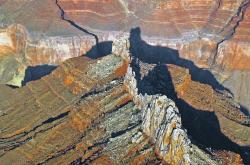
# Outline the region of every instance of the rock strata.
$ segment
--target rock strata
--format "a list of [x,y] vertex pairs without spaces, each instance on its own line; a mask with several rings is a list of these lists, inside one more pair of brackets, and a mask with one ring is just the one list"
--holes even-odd
[[[128,40],[122,39],[114,42],[113,50],[113,54],[94,60],[84,57],[73,58],[68,60],[61,65],[49,75],[39,80],[28,83],[26,86],[14,89],[4,85],[0,85],[0,105],[1,109],[0,118],[0,160],[1,164],[149,164],[157,164],[161,163],[174,164],[211,164],[209,163],[219,164],[222,159],[216,155],[207,154],[191,142],[182,126],[179,112],[174,102],[164,95],[143,95],[138,92],[136,79],[130,61],[128,47],[129,47]],[[221,155],[228,153],[221,150]]]
[[[204,1],[198,0],[184,0],[180,1],[170,0],[166,1],[162,0],[155,1],[147,0],[110,0],[106,1],[94,0],[89,1],[61,0],[5,0],[0,2],[0,29],[5,30],[17,26],[21,27],[25,33],[24,37],[11,38],[13,43],[23,43],[18,47],[22,47],[24,51],[14,57],[11,55],[12,62],[6,62],[5,58],[2,59],[4,64],[9,63],[13,66],[11,69],[12,74],[0,73],[2,84],[11,84],[16,86],[20,86],[22,80],[24,68],[30,66],[49,64],[57,65],[69,58],[88,54],[90,50],[94,55],[110,54],[111,41],[122,33],[130,33],[132,28],[139,27],[142,32],[142,39],[150,45],[161,46],[163,49],[168,47],[179,51],[177,57],[191,61],[200,68],[207,69],[216,77],[219,82],[232,91],[235,96],[235,100],[248,109],[250,106],[249,65],[250,58],[249,55],[249,15],[250,11],[249,4],[250,0],[208,0]],[[12,31],[7,34],[14,36],[17,34],[23,37],[22,33]],[[149,53],[146,47],[141,46],[140,52]],[[158,51],[158,55],[166,55],[164,52]],[[97,40],[99,46],[95,45]],[[17,60],[21,58],[25,59]]]
[[[133,100],[138,108],[142,110],[142,129],[145,134],[156,144],[155,149],[160,156],[169,164],[190,164],[189,153],[189,140],[186,133],[183,129],[181,125],[181,119],[178,110],[173,101],[167,98],[167,96],[155,95],[143,95],[138,93],[137,82],[135,75],[131,66],[129,65],[125,76],[124,83],[126,85],[131,96],[133,96]],[[126,37],[122,37],[121,39],[115,40],[113,45],[112,52],[117,55],[119,55],[126,61],[130,61],[131,63],[131,58],[129,54],[129,41]]]

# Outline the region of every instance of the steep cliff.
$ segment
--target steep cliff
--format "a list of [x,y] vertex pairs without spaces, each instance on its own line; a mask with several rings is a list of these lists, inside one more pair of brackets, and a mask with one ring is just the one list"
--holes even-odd
[[[250,105],[249,80],[249,63],[250,59],[248,50],[249,44],[249,0],[234,0],[230,1],[222,0],[211,0],[201,1],[197,0],[167,1],[157,1],[145,0],[141,1],[133,0],[109,0],[97,1],[93,0],[89,1],[83,0],[76,1],[70,0],[41,0],[37,1],[33,0],[5,0],[0,2],[0,27],[4,29],[17,24],[26,32],[23,48],[24,52],[18,55],[12,61],[13,69],[12,74],[3,79],[2,83],[8,83],[14,85],[19,85],[23,75],[24,67],[48,64],[56,65],[69,58],[78,56],[88,53],[93,55],[109,54],[111,51],[111,41],[122,33],[127,33],[129,36],[132,27],[140,27],[142,34],[142,39],[150,45],[157,45],[172,48],[178,51],[178,58],[185,59],[192,61],[200,68],[209,69],[217,79],[221,83],[235,95],[235,100],[239,102],[245,107],[249,109]],[[140,46],[140,52],[153,53],[143,46]],[[156,52],[161,55],[167,55],[164,51]],[[19,32],[10,32],[10,36]],[[15,38],[11,42],[17,42]],[[19,56],[24,57],[21,61]],[[1,77],[6,77],[3,73]],[[14,80],[10,80],[11,75]],[[177,64],[177,61],[172,62]]]
[[133,0],[0,0],[0,85],[0,164],[60,164],[112,164],[145,164],[149,163],[188,164],[250,164],[250,132],[249,125],[250,99],[249,12],[250,0],[192,0],[170,1]]
[[128,40],[121,39],[114,43],[113,49],[113,53],[105,57],[94,60],[84,57],[79,57],[70,59],[65,62],[49,75],[44,77],[40,80],[34,81],[29,83],[23,87],[14,89],[4,85],[0,86],[0,105],[1,109],[0,122],[1,127],[0,162],[4,164],[98,164],[145,164],[149,163],[186,164],[220,164],[230,156],[230,162],[241,163],[241,159],[238,155],[224,151],[216,155],[206,153],[190,142],[186,132],[182,127],[180,115],[175,103],[164,95],[143,95],[138,92],[137,83],[130,59],[128,48],[129,44]]

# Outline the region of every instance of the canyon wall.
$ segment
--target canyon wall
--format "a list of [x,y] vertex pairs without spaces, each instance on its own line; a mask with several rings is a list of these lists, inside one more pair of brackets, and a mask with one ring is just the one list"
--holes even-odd
[[[10,84],[17,85],[24,73],[25,67],[46,64],[51,64],[56,65],[69,58],[79,56],[85,54],[108,54],[111,50],[111,41],[122,34],[126,34],[131,36],[131,28],[139,27],[141,32],[141,37],[147,44],[164,48],[168,47],[177,50],[176,59],[183,59],[194,62],[197,67],[210,70],[217,79],[222,84],[234,94],[236,101],[238,101],[245,107],[249,109],[250,105],[249,80],[250,59],[249,52],[249,15],[250,11],[249,4],[249,0],[204,0],[158,1],[144,0],[140,1],[134,0],[103,0],[99,1],[91,0],[80,0],[76,1],[70,0],[41,0],[37,1],[31,0],[5,0],[0,2],[0,25],[1,29],[0,42],[4,47],[2,52],[8,52],[8,58],[5,53],[3,60],[7,63],[13,63],[13,72],[2,83],[6,82]],[[140,52],[167,56],[165,51],[158,50],[157,52],[148,50],[145,46],[140,46]],[[11,39],[6,39],[6,35],[11,36]],[[172,59],[171,63],[179,63]],[[10,42],[12,46],[5,45]],[[95,46],[98,41],[99,46]],[[17,54],[16,50],[20,50]]]
[[[0,108],[0,123],[2,126],[0,133],[0,162],[4,164],[120,164],[145,164],[150,163],[157,164],[161,163],[174,164],[218,164],[224,160],[206,153],[190,142],[186,132],[182,126],[179,112],[173,101],[162,95],[142,95],[134,92],[138,91],[135,78],[128,61],[129,54],[127,48],[128,44],[123,44],[128,42],[120,39],[121,43],[114,44],[113,54],[94,60],[84,57],[78,57],[67,60],[60,65],[55,71],[39,80],[28,83],[25,87],[14,89],[4,85],[0,85]],[[229,158],[237,158],[236,162],[241,163],[241,157],[237,155]],[[228,153],[222,150],[222,153]]]

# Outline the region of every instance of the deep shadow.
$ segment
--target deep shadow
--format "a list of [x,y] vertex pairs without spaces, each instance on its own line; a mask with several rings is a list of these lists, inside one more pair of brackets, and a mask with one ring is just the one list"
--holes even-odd
[[146,63],[153,64],[173,64],[189,69],[190,75],[191,73],[192,80],[197,81],[204,84],[207,84],[218,90],[227,90],[229,93],[230,91],[221,85],[210,71],[197,67],[192,61],[184,59],[182,59],[179,55],[178,51],[174,49],[158,46],[151,46],[141,39],[141,34],[140,27],[139,29],[138,27],[131,30],[129,39],[131,44],[130,51],[132,55],[134,58]]
[[98,43],[99,43],[97,35],[94,35],[96,34],[90,32],[79,25],[77,24],[73,21],[69,19],[65,18],[65,13],[63,9],[59,4],[59,0],[55,0],[55,3],[59,9],[61,13],[61,19],[67,22],[72,25],[72,26],[85,33],[94,37],[95,39],[95,41],[98,48]]
[[[176,50],[165,47],[148,45],[146,42],[141,39],[140,28],[136,28],[131,30],[130,36],[129,40],[131,45],[130,50],[132,57],[132,67],[136,77],[138,88],[138,92],[144,94],[146,93],[151,95],[156,94],[161,94],[166,95],[173,100],[176,104],[181,114],[182,118],[182,122],[183,126],[187,129],[189,136],[191,136],[192,142],[196,144],[204,149],[212,148],[212,150],[223,150],[232,151],[240,154],[243,159],[245,164],[249,164],[250,162],[249,155],[250,151],[250,147],[242,147],[237,144],[233,142],[228,138],[221,132],[219,122],[215,113],[214,112],[202,111],[193,107],[187,103],[183,100],[177,97],[171,76],[166,65],[167,64],[172,64],[183,67],[189,69],[192,79],[201,83],[210,85],[216,90],[228,90],[221,85],[209,71],[201,69],[194,65],[191,61],[180,58],[178,51]],[[140,73],[140,66],[139,61],[150,64],[156,65],[153,70],[149,71],[147,75],[143,77]]]
[[212,152],[214,150],[225,150],[234,152],[240,154],[243,159],[245,164],[249,164],[250,162],[249,156],[250,152],[250,147],[242,147],[237,144],[233,142],[220,131],[220,127],[219,122],[215,113],[213,112],[202,111],[193,107],[187,103],[182,99],[177,97],[173,83],[173,81],[167,66],[164,64],[159,64],[146,76],[142,80],[136,81],[143,86],[140,90],[146,93],[150,93],[167,95],[170,99],[174,100],[181,114],[182,123],[185,129],[187,129],[188,134],[191,138],[192,142],[197,145],[201,148],[208,152]]
[[98,46],[96,45],[91,48],[92,49],[88,51],[85,56],[86,56],[92,59],[95,59],[108,55],[112,53],[112,41],[104,41],[106,42],[102,42],[98,43]]
[[5,85],[13,89],[19,88],[20,87],[13,85],[7,84]]
[[39,65],[37,66],[31,66],[27,67],[27,69],[25,71],[25,76],[23,82],[22,80],[22,84],[23,86],[27,84],[28,82],[33,81],[40,79],[44,76],[48,75],[49,74],[54,70],[58,67],[57,66],[51,65]]
[[250,114],[247,108],[241,105],[240,108],[241,112],[243,112],[246,116],[250,116]]

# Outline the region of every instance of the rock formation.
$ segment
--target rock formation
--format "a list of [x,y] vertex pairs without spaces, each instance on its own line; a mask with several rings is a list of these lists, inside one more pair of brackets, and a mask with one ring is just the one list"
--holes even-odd
[[[86,53],[98,42],[98,46],[90,53],[97,55],[110,53],[111,41],[122,33],[129,33],[132,27],[140,27],[142,32],[142,38],[151,45],[159,45],[163,47],[169,47],[178,50],[180,58],[192,61],[199,67],[211,71],[218,81],[233,92],[236,101],[240,102],[243,106],[249,109],[250,105],[249,80],[249,35],[249,0],[235,0],[231,1],[221,0],[209,0],[205,1],[191,0],[174,1],[176,0],[165,1],[161,0],[157,1],[145,0],[141,1],[135,0],[121,0],[95,1],[81,0],[77,1],[71,0],[41,0],[37,1],[33,0],[5,0],[0,2],[0,29],[7,29],[12,26],[18,26],[23,28],[24,36],[23,47],[24,53],[18,54],[18,56],[25,56],[24,60],[12,60],[14,65],[19,67],[13,67],[12,75],[13,81],[9,80],[11,76],[9,75],[0,82],[20,86],[21,79],[25,66],[31,66],[47,64],[51,64],[56,65],[69,58],[79,56]],[[11,35],[18,33],[13,31],[8,33]],[[18,43],[14,37],[11,42]],[[145,47],[140,47],[141,51],[145,51]],[[0,34],[0,39],[4,36]],[[1,77],[6,77],[4,73]],[[158,53],[165,54],[163,51]],[[20,73],[20,77],[16,75]]]
[[[158,88],[161,92],[166,94],[175,101],[178,108],[179,108],[182,115],[183,125],[192,135],[194,139],[198,140],[203,144],[219,148],[227,148],[241,153],[249,162],[249,155],[243,153],[249,153],[249,140],[250,130],[249,128],[250,118],[240,111],[240,106],[234,102],[231,95],[225,91],[217,91],[205,84],[193,81],[187,69],[173,65],[164,65],[161,67],[156,68],[152,71],[144,84],[150,85]],[[169,76],[162,76],[167,74]]]
[[0,164],[151,164],[250,164],[250,158],[250,82],[249,29],[250,0],[183,0],[179,1],[149,0],[0,0]]
[[[179,112],[174,102],[163,95],[143,95],[138,93],[136,82],[129,59],[128,50],[124,48],[130,44],[126,44],[119,48],[120,43],[129,43],[128,41],[118,40],[114,45],[112,54],[96,60],[92,60],[85,57],[79,57],[70,59],[65,62],[49,75],[44,77],[40,80],[34,81],[21,88],[14,89],[3,85],[0,88],[1,92],[0,96],[1,118],[0,122],[1,128],[1,139],[0,147],[1,151],[0,160],[3,164],[99,164],[140,164],[164,162],[170,164],[219,164],[225,160],[222,156],[207,154],[195,145],[191,144],[186,132],[182,126]],[[231,154],[233,161],[241,163],[241,158],[236,155]],[[221,151],[221,155],[227,155],[227,151]]]

